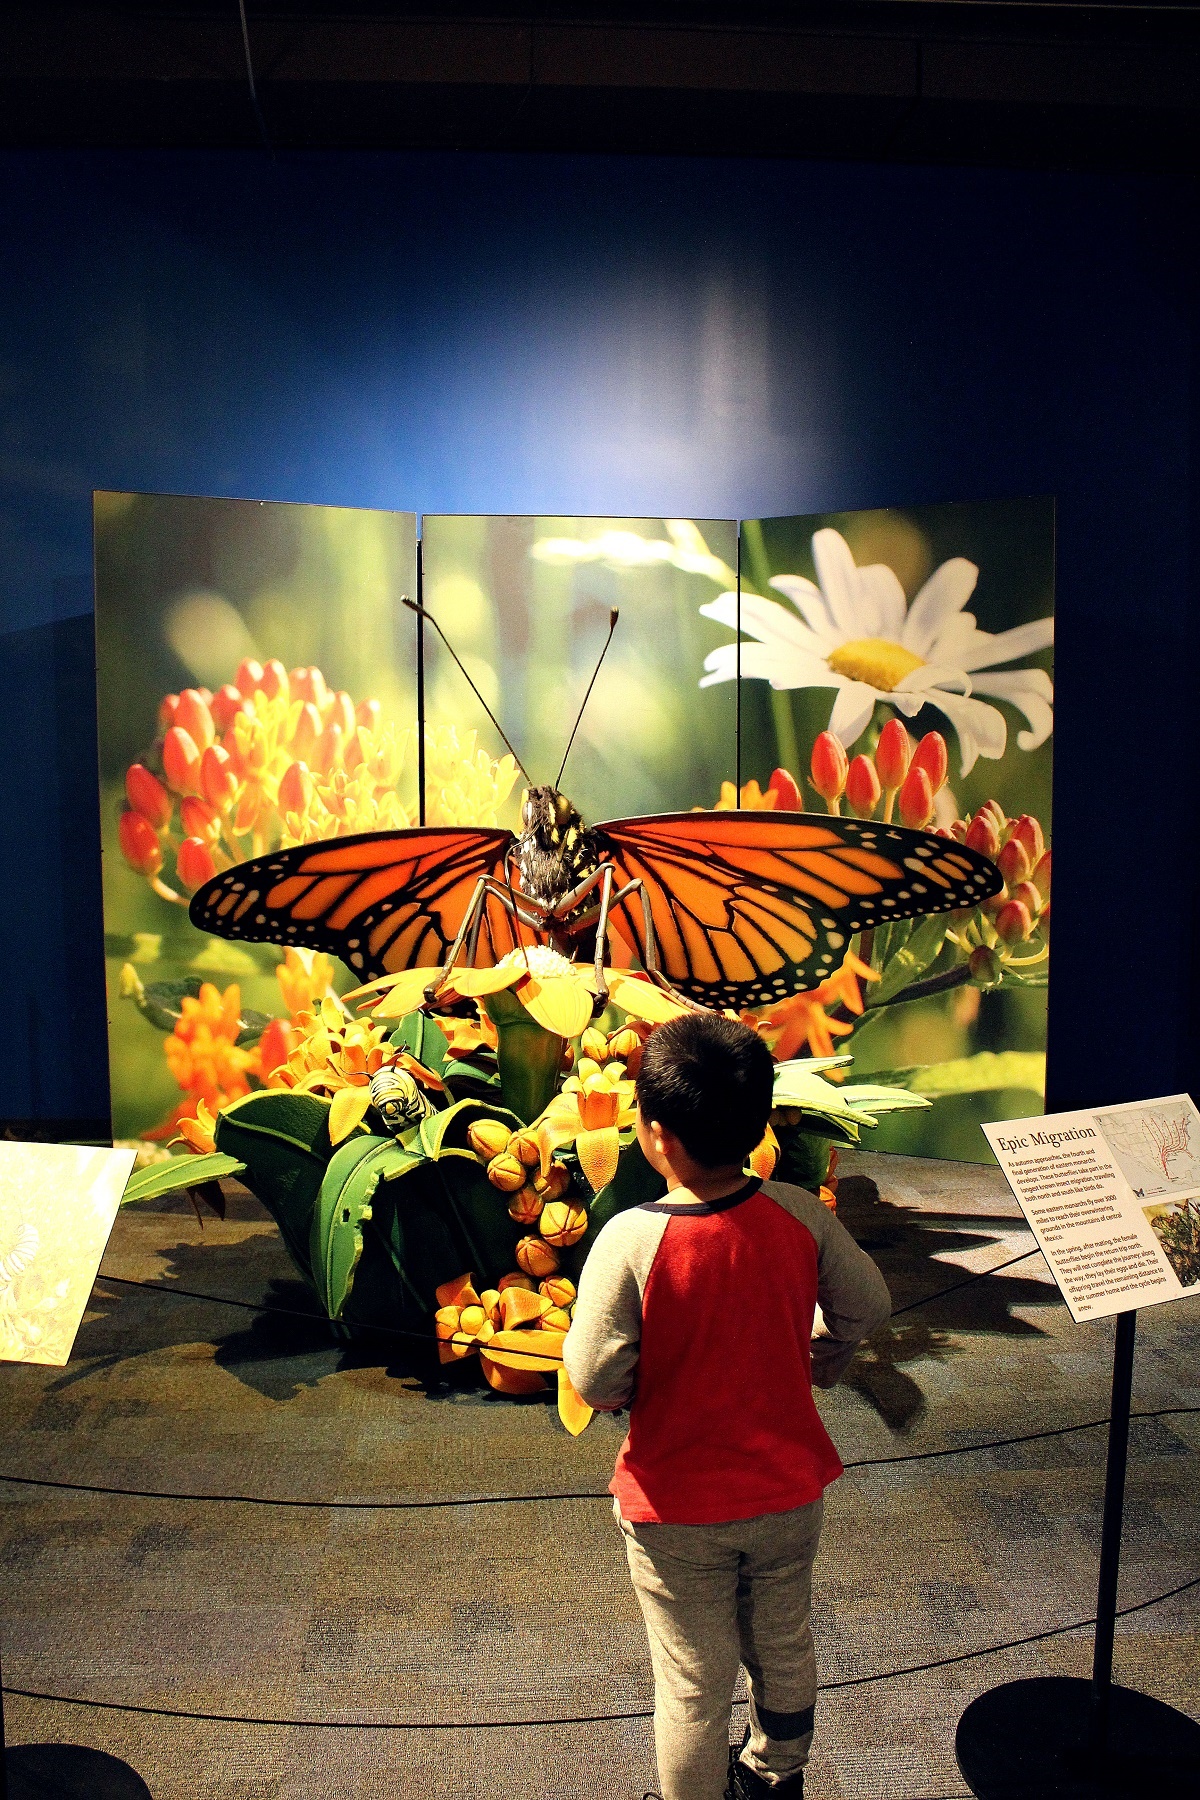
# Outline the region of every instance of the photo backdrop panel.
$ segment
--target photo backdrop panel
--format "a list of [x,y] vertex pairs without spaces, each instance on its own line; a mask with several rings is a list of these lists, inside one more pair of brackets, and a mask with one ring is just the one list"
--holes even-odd
[[[1013,895],[1050,839],[1053,704],[1054,502],[1048,497],[742,521],[742,611],[743,775],[765,785],[777,764],[797,775],[807,810],[829,810],[812,783],[811,753],[820,733],[831,728],[850,758],[875,756],[887,721],[901,719],[914,741],[938,731],[949,749],[946,779],[934,801],[934,823],[959,832],[989,800],[1010,820],[1033,820],[1019,829],[1030,867],[1002,845],[1015,828],[1002,827],[997,845]],[[1043,1101],[1049,928],[1047,862],[1026,894],[1033,929],[1028,937],[996,941],[996,919],[978,920],[926,960],[933,936],[893,925],[889,941],[866,946],[879,979],[857,981],[868,1008],[860,1018],[843,1004],[828,1007],[835,1047],[853,1053],[855,1079],[889,1072],[935,1100],[931,1110],[895,1114],[863,1137],[868,1147],[971,1160],[991,1160],[979,1123],[1029,1114]],[[708,674],[732,687],[734,634],[728,632]],[[934,988],[925,998],[893,999],[918,980]],[[851,793],[870,794],[862,764],[851,779]],[[1003,929],[1018,934],[1022,917],[1009,913]],[[903,949],[909,956],[908,981],[903,963],[886,964]],[[985,824],[970,841],[987,850]],[[811,1036],[800,1053],[819,1047]]]
[[[287,1048],[281,1027],[268,1027],[306,1004],[305,977],[269,946],[235,944],[198,932],[188,921],[186,899],[212,870],[281,844],[416,822],[415,621],[399,599],[415,593],[415,515],[205,498],[102,493],[95,495],[96,628],[111,1101],[116,1138],[172,1137],[176,1120],[256,1086],[269,1061]],[[350,987],[349,973],[337,965],[338,987]]]
[[[735,695],[732,687],[699,689],[705,658],[728,635],[699,609],[736,584],[737,528],[733,521],[531,517],[426,516],[422,522],[425,603],[450,639],[535,783],[553,783],[608,630],[610,609],[621,610],[616,633],[585,710],[561,785],[589,824],[612,818],[713,805],[736,769]],[[495,729],[433,632],[426,631],[426,716],[434,733],[477,733],[476,743],[495,759],[505,754]],[[497,806],[499,823],[517,825],[520,776]],[[432,753],[429,823],[438,823]]]

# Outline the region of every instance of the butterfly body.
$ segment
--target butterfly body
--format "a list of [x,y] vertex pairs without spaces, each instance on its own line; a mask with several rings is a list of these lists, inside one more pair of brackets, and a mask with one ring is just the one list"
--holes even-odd
[[521,834],[496,828],[440,827],[365,834],[285,850],[229,868],[199,889],[190,905],[193,924],[226,937],[308,947],[338,955],[362,982],[406,968],[439,968],[460,958],[489,967],[522,944],[541,942],[603,963],[611,935],[621,958],[700,1006],[739,1009],[767,1005],[815,987],[841,964],[853,935],[896,920],[975,906],[1002,890],[1002,877],[992,860],[948,838],[881,822],[799,813],[699,811],[611,821],[588,829],[571,803],[554,788],[531,788],[523,797]]

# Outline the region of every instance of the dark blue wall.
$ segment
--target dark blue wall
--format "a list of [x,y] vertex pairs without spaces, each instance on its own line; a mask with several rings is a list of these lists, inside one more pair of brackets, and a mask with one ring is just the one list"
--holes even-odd
[[92,716],[90,711],[91,489],[166,490],[436,511],[586,512],[739,516],[1051,492],[1060,500],[1055,963],[1052,993],[1052,1104],[1131,1098],[1190,1085],[1195,1058],[1193,969],[1196,644],[1191,624],[1194,272],[1185,259],[1195,196],[1173,183],[1031,174],[714,161],[464,157],[38,156],[0,158],[0,763],[5,775],[1,1117],[95,1118],[107,1109]]

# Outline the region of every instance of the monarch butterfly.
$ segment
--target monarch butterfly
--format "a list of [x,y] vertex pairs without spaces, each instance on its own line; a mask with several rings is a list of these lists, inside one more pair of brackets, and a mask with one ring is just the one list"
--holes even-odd
[[[464,949],[469,963],[488,967],[519,946],[546,940],[566,954],[594,954],[598,1010],[605,1002],[604,964],[611,928],[652,979],[703,1006],[738,1009],[766,1005],[816,986],[839,964],[853,934],[895,920],[977,905],[1002,889],[1002,877],[990,858],[935,834],[867,820],[773,812],[673,813],[588,826],[557,785],[530,786],[522,794],[521,831],[444,827],[369,833],[286,850],[237,865],[205,883],[190,902],[191,922],[216,935],[333,952],[365,982],[406,969],[452,965]],[[404,603],[436,628],[520,767],[520,760],[434,618],[407,598]],[[560,782],[576,731],[617,623],[617,610],[557,775]]]
[[554,787],[533,787],[523,794],[521,830],[432,828],[366,834],[284,851],[240,864],[209,881],[193,898],[190,918],[201,928],[226,937],[302,946],[337,954],[364,982],[403,969],[451,964],[465,947],[469,961],[488,967],[520,944],[547,940],[569,955],[595,930],[596,965],[602,964],[610,926],[647,971],[704,1006],[741,1008],[765,1005],[817,985],[839,964],[853,934],[891,920],[979,905],[1003,885],[995,863],[960,844],[923,831],[839,817],[771,812],[677,813],[609,822],[588,830],[572,803]]

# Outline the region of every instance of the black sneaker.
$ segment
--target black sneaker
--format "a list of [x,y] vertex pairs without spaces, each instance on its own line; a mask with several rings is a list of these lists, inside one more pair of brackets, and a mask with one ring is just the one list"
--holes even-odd
[[731,1800],[802,1800],[804,1788],[804,1770],[800,1769],[784,1780],[771,1787],[761,1777],[738,1758],[732,1761],[730,1790]]

